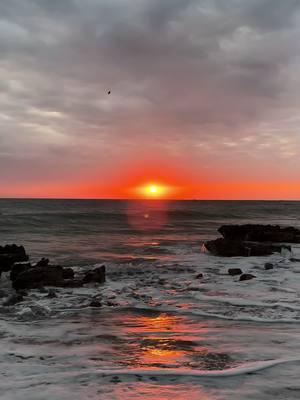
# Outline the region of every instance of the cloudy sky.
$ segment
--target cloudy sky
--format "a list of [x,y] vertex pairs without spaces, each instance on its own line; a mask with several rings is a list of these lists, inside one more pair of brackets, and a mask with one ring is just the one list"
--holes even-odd
[[113,196],[122,193],[115,188],[124,185],[125,176],[139,171],[139,178],[155,180],[159,170],[166,173],[158,178],[166,181],[178,176],[193,188],[188,197],[225,198],[300,198],[300,0],[0,0],[0,196],[78,197]]

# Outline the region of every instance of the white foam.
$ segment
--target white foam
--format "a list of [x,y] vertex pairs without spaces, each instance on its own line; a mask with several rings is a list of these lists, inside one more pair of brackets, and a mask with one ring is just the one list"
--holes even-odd
[[172,313],[176,314],[187,315],[187,316],[191,315],[209,318],[214,318],[233,321],[242,321],[264,323],[300,323],[300,319],[292,318],[279,318],[273,319],[269,318],[253,317],[249,315],[241,315],[235,316],[229,315],[231,316],[215,313],[211,313],[203,311],[188,309],[190,310],[186,310],[170,307],[148,307],[144,305],[140,305],[136,304],[134,308],[148,310],[166,313]]
[[132,369],[112,369],[110,370],[100,369],[96,371],[104,376],[119,375],[127,376],[131,375],[152,376],[192,377],[197,377],[220,378],[231,377],[255,372],[282,364],[296,362],[300,362],[300,358],[287,358],[285,359],[281,359],[265,361],[261,361],[250,363],[245,364],[242,366],[232,368],[224,370],[196,370],[174,369],[138,369],[140,368]]
[[298,306],[281,302],[272,303],[272,302],[266,303],[268,302],[255,301],[246,299],[221,296],[215,297],[211,296],[199,295],[194,296],[199,300],[206,300],[218,303],[222,303],[231,305],[236,306],[248,306],[268,308],[276,308],[280,307],[291,310],[296,311],[300,311],[300,306]]

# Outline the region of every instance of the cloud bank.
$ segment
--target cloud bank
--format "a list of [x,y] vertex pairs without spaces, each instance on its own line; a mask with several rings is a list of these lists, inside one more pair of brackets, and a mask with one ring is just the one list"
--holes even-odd
[[177,165],[188,165],[197,180],[218,183],[280,183],[284,182],[299,183],[300,125],[299,107],[300,103],[300,2],[295,0],[11,0],[0,3],[0,195],[23,195],[25,187],[49,186],[110,181],[123,166],[151,154],[154,162],[157,156],[164,157]]

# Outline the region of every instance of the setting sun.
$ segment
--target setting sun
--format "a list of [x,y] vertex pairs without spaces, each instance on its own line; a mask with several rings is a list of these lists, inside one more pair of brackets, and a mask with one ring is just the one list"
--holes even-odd
[[158,187],[156,185],[152,185],[149,187],[149,191],[152,193],[157,193],[158,191]]
[[155,184],[151,183],[152,184],[147,184],[143,186],[140,188],[140,192],[143,197],[154,198],[161,198],[165,196],[167,192],[167,187],[164,185]]

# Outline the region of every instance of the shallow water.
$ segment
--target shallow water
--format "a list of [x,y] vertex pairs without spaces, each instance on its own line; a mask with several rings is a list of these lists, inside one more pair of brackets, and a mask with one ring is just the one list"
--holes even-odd
[[[160,399],[300,399],[300,347],[300,262],[292,262],[290,253],[278,254],[268,257],[235,258],[225,259],[201,252],[201,242],[217,235],[216,229],[223,223],[265,222],[299,226],[300,202],[206,202],[136,203],[92,201],[0,200],[0,243],[16,242],[25,245],[32,257],[49,256],[56,262],[65,263],[79,269],[103,262],[107,265],[107,284],[100,286],[89,285],[78,289],[56,289],[57,297],[49,300],[46,292],[32,291],[25,301],[12,307],[0,307],[1,318],[0,327],[0,398],[7,399]],[[226,273],[230,267],[238,267],[257,276],[254,280],[242,282]],[[4,275],[1,281],[1,290],[8,293],[9,281]],[[96,297],[102,304],[101,308],[93,308],[88,305]],[[266,261],[275,263],[274,270],[264,271],[264,265]],[[300,258],[300,248],[297,244],[293,249],[293,257]],[[203,278],[196,277],[203,272]]]

